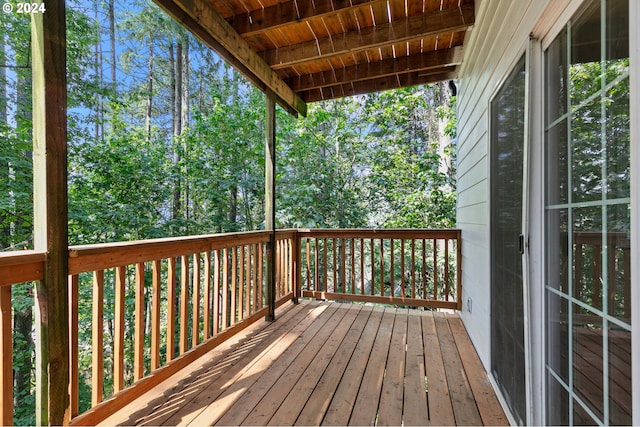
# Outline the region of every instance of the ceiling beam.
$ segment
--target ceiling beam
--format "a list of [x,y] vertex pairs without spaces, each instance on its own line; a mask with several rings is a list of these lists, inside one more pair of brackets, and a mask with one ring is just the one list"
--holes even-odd
[[153,0],[170,15],[185,26],[190,31],[216,52],[263,91],[272,90],[277,97],[278,101],[287,111],[305,116],[307,108],[305,103],[276,73],[272,71],[267,63],[251,49],[247,42],[216,12],[207,0]]
[[391,76],[351,83],[347,83],[335,86],[313,89],[308,91],[300,92],[301,97],[308,103],[362,94],[425,84],[455,79],[458,77],[454,66],[449,71],[427,74],[415,72],[395,76]]
[[372,27],[363,28],[358,31],[336,35],[293,45],[265,51],[260,54],[274,70],[286,68],[312,61],[327,59],[346,54],[360,52],[390,44],[390,39],[395,44],[405,42],[439,34],[465,30],[475,22],[474,4],[466,4],[461,6],[425,15],[421,15],[413,18],[405,18]]
[[304,75],[286,79],[285,82],[296,92],[306,91],[312,89],[337,85],[349,82],[360,81],[390,76],[390,75],[438,70],[444,67],[461,64],[463,57],[463,47],[455,47],[454,48],[432,51],[410,56],[391,58],[373,63],[364,63],[340,69],[330,70],[318,73]]
[[244,37],[252,36],[293,23],[302,23],[312,19],[333,15],[337,13],[353,11],[359,8],[366,7],[379,3],[385,2],[388,0],[338,0],[304,1],[289,0],[275,5],[235,16],[230,18],[229,22],[238,33]]

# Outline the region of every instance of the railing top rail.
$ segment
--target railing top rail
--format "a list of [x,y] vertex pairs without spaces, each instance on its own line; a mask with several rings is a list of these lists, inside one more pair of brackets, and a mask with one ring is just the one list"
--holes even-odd
[[449,239],[461,237],[461,229],[299,229],[298,232],[301,237],[354,238],[394,238],[413,239],[411,238],[422,239],[445,238]]
[[5,267],[35,262],[42,262],[45,260],[46,254],[45,252],[36,251],[32,250],[23,250],[21,251],[0,252],[0,267]]
[[270,232],[266,231],[253,231],[251,232],[223,233],[212,235],[190,236],[155,239],[148,240],[74,246],[69,249],[69,274],[76,274],[137,263],[186,255],[233,246],[238,246],[268,241]]
[[43,268],[46,255],[44,252],[29,250],[23,251],[16,251],[0,253],[0,286],[4,286],[36,280],[40,280],[42,277]]

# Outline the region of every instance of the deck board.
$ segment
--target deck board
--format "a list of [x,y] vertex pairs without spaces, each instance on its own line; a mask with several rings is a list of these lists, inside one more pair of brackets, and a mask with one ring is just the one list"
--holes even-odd
[[278,321],[250,327],[232,342],[216,349],[162,385],[137,399],[104,421],[105,425],[371,425],[479,424],[507,425],[507,420],[460,320],[457,314],[311,301],[304,301],[297,305],[278,311]]

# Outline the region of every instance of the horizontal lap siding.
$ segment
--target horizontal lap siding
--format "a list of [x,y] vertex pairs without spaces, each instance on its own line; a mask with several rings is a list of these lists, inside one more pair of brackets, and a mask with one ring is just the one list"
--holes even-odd
[[[457,227],[462,230],[463,280],[462,310],[461,315],[484,366],[490,367],[490,268],[489,239],[490,225],[489,136],[489,103],[491,97],[513,65],[522,54],[530,33],[546,5],[547,1],[503,1],[485,0],[476,3],[476,23],[465,41],[465,58],[461,69],[460,88],[458,98],[458,163],[457,168],[458,180]],[[467,311],[467,299],[472,298],[472,312]]]

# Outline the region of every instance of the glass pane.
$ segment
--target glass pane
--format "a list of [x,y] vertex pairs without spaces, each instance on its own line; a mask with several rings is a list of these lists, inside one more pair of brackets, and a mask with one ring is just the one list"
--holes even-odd
[[601,89],[601,76],[602,72],[600,55],[601,38],[600,1],[592,3],[578,20],[571,26],[571,54],[569,71],[570,87],[570,102],[572,106],[577,106]]
[[552,123],[567,112],[567,78],[566,74],[567,70],[567,49],[566,32],[562,32],[558,37],[549,47],[545,54],[545,65],[546,69],[545,82],[547,104],[545,109],[547,126]]
[[593,307],[602,308],[602,279],[603,275],[602,254],[602,210],[601,206],[573,209],[573,261],[574,265],[573,296],[583,302]]
[[[625,60],[628,66],[629,46],[629,0],[607,0],[607,7],[606,38],[606,60],[611,61],[608,66],[615,65],[620,60]],[[611,81],[608,76],[607,81]]]
[[619,328],[614,327],[609,329],[609,396],[610,418],[609,423],[615,425],[632,425],[632,394],[631,371],[631,332]]
[[549,374],[547,376],[547,425],[568,425],[569,421],[569,398],[566,390],[556,379],[553,375]]
[[602,115],[600,102],[592,102],[573,112],[571,123],[571,156],[572,197],[574,202],[592,201],[601,199],[602,187],[603,150],[602,143]]
[[595,426],[599,425],[584,409],[577,400],[573,400],[573,407],[574,408],[573,415],[573,425],[584,426]]
[[567,125],[568,121],[565,119],[550,128],[546,133],[546,154],[547,158],[546,191],[546,204],[549,205],[563,204],[568,202],[568,140],[568,132]]
[[608,313],[629,324],[631,323],[631,260],[630,233],[630,204],[621,204],[607,207],[608,214],[607,223],[608,230],[607,237],[608,258],[607,262],[608,274]]
[[547,285],[564,293],[568,294],[568,248],[568,213],[567,209],[551,209],[547,211],[546,226],[547,254],[546,252],[546,281]]
[[603,413],[603,348],[602,319],[593,313],[574,304],[572,336],[573,334],[573,356],[572,365],[573,369],[574,391],[593,412],[602,419]]
[[525,419],[525,372],[522,260],[519,250],[519,238],[522,228],[522,211],[525,107],[525,62],[523,56],[491,104],[491,243],[491,311],[492,323],[491,342],[492,354],[491,369],[503,394],[517,421],[522,424]]
[[607,144],[606,148],[607,170],[607,188],[608,198],[623,198],[630,197],[630,132],[629,109],[629,78],[626,77],[607,91],[606,98],[606,134]]
[[547,349],[547,362],[549,366],[565,383],[569,383],[569,369],[570,363],[568,355],[569,344],[568,329],[568,300],[552,292],[547,291],[547,340],[548,344]]

